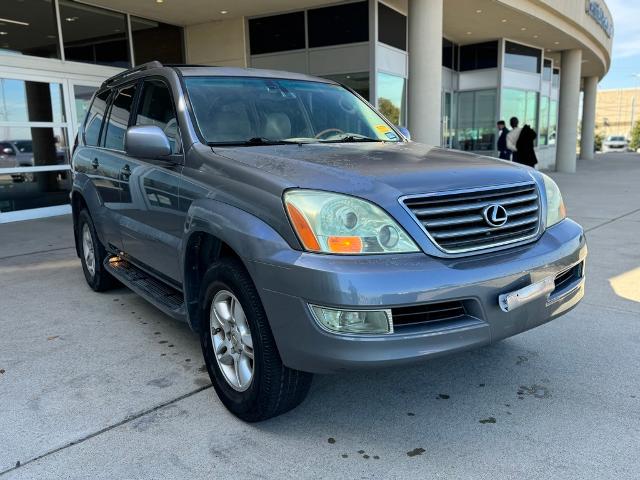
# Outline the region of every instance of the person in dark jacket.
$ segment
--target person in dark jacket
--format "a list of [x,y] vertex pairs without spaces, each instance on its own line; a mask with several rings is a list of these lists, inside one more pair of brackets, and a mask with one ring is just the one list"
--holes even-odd
[[500,133],[498,139],[497,144],[497,148],[499,152],[499,159],[511,160],[511,151],[507,147],[507,135],[510,131],[506,128],[506,124],[504,120],[497,121],[497,127]]
[[538,163],[534,149],[534,141],[537,136],[536,132],[528,125],[523,126],[516,144],[518,154],[514,161],[518,163],[533,167]]

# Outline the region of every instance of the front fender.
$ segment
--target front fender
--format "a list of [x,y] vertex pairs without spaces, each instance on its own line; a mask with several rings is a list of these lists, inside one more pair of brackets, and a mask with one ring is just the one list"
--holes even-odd
[[279,255],[297,254],[273,228],[262,220],[249,213],[231,205],[207,197],[193,202],[189,209],[185,223],[185,232],[181,255],[181,265],[184,280],[183,285],[189,324],[193,330],[198,331],[200,327],[199,314],[199,305],[202,273],[193,276],[194,268],[191,249],[195,248],[194,238],[203,234],[209,235],[229,246],[238,256],[253,279],[255,279],[255,263],[276,261]]

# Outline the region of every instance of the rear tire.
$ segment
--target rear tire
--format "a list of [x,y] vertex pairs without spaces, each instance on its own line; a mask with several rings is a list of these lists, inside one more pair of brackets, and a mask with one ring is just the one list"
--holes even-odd
[[253,282],[241,262],[235,259],[226,258],[209,268],[204,277],[201,298],[202,317],[201,344],[206,365],[214,387],[220,399],[227,409],[244,421],[257,422],[282,414],[294,408],[305,399],[311,384],[312,374],[291,369],[283,365],[280,357],[263,307]]
[[106,250],[99,240],[92,220],[87,210],[83,208],[78,215],[77,232],[76,232],[83,272],[88,285],[95,291],[99,292],[108,290],[118,285],[117,280],[105,270],[103,262],[107,257]]

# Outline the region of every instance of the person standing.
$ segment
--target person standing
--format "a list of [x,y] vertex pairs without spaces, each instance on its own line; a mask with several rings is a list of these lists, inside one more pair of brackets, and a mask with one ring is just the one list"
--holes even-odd
[[537,136],[536,132],[528,125],[524,125],[521,130],[520,134],[517,141],[517,152],[518,150],[517,162],[533,168],[538,163],[534,148],[534,142]]
[[507,142],[507,147],[512,153],[512,159],[514,162],[518,162],[517,142],[519,138],[522,129],[518,127],[519,121],[517,117],[510,117],[510,125],[512,129],[507,135],[506,144]]
[[499,152],[499,158],[506,160],[511,160],[511,151],[507,147],[507,135],[509,131],[506,127],[505,120],[501,120],[497,122],[497,127],[499,131],[499,135],[497,143],[497,148]]

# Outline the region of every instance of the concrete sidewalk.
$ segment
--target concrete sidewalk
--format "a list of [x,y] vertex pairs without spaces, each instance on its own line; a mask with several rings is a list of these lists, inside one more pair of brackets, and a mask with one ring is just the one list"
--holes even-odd
[[184,325],[173,321],[125,288],[99,295],[87,288],[73,247],[70,218],[60,217],[0,226],[0,478],[274,478],[614,478],[640,478],[640,420],[640,154],[611,154],[597,156],[593,162],[581,162],[576,175],[552,174],[562,188],[570,215],[586,227],[590,251],[586,298],[579,307],[557,321],[489,347],[438,359],[419,366],[331,376],[316,376],[308,399],[293,412],[257,425],[245,424],[229,414],[219,402],[204,369],[197,337]]

